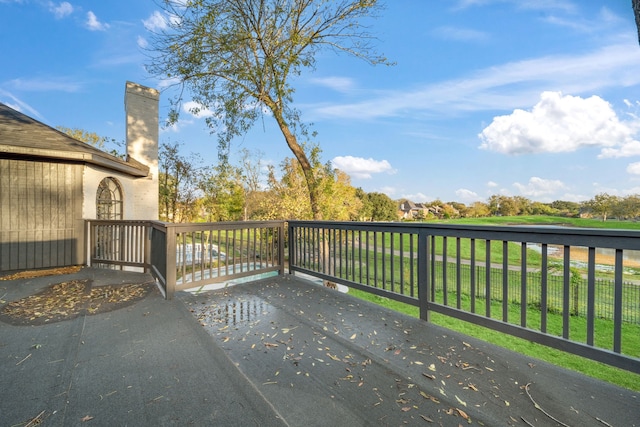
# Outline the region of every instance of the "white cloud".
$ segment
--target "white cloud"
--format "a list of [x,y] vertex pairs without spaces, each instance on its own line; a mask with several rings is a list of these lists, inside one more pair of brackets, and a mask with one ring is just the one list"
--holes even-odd
[[398,190],[397,188],[390,186],[383,186],[376,190],[376,191],[387,195],[391,198],[394,199],[394,195],[397,194]]
[[11,88],[22,91],[32,91],[36,92],[51,91],[58,91],[71,93],[76,92],[82,89],[82,84],[76,80],[61,78],[24,79],[22,78],[17,78],[7,82],[6,86],[11,86]]
[[565,184],[559,180],[552,180],[535,177],[531,177],[528,183],[522,184],[517,182],[513,184],[523,196],[538,198],[554,194],[561,190],[566,188]]
[[337,156],[331,160],[334,167],[356,178],[368,179],[372,178],[372,174],[385,172],[390,173],[395,173],[395,171],[387,160],[378,161],[371,158],[367,159],[359,157],[347,156]]
[[[480,148],[507,154],[524,154],[550,152],[572,152],[584,147],[610,147],[623,146],[639,142],[633,140],[633,125],[620,121],[610,104],[596,95],[585,99],[577,96],[563,95],[559,92],[543,92],[538,103],[529,111],[517,109],[510,115],[498,116],[494,118],[492,123],[478,135],[482,142]],[[616,156],[616,152],[622,149],[610,149],[606,157]],[[617,156],[625,155],[619,152]],[[605,156],[604,149],[601,156]]]
[[103,31],[109,28],[109,24],[103,23],[98,20],[95,14],[91,11],[90,10],[87,14],[87,19],[86,24],[87,28],[91,30],[92,31]]
[[158,11],[154,11],[154,13],[147,19],[142,21],[144,26],[147,30],[154,31],[163,30],[168,27],[168,21],[166,17]]
[[420,203],[424,203],[434,199],[420,192],[417,193],[413,194],[406,194],[401,197],[404,199],[406,199],[413,202]]
[[310,81],[315,84],[322,86],[327,87],[338,92],[346,93],[350,91],[354,87],[354,83],[353,79],[345,77],[341,77],[333,76],[335,77],[315,78],[311,79]]
[[139,48],[145,49],[147,48],[149,44],[147,40],[143,37],[142,36],[138,36],[137,39],[137,44]]
[[627,173],[634,175],[640,175],[640,162],[635,162],[630,164],[629,164],[626,169]]
[[628,157],[640,155],[640,141],[636,140],[627,140],[620,144],[620,147],[614,148],[603,148],[600,155],[597,157],[601,158],[622,157]]
[[499,184],[493,181],[488,181],[486,185],[491,188],[494,188],[499,186]]
[[414,87],[401,91],[387,91],[377,97],[349,104],[320,105],[312,112],[314,117],[365,120],[383,117],[429,113],[444,115],[474,111],[501,110],[511,110],[533,104],[542,91],[552,88],[562,88],[566,93],[591,94],[608,87],[631,86],[640,84],[640,54],[637,39],[630,36],[621,43],[607,46],[585,54],[548,56],[507,63],[483,69],[461,78],[439,82],[421,87]]
[[458,201],[465,203],[467,203],[477,201],[481,199],[482,198],[478,196],[478,194],[470,190],[466,189],[459,189],[455,191],[455,193]]
[[34,108],[25,102],[15,96],[11,93],[4,90],[0,88],[0,102],[1,102],[17,111],[22,112],[33,117],[40,119],[42,119],[42,115]]
[[57,5],[51,1],[49,4],[49,10],[53,13],[55,18],[58,19],[64,18],[72,13],[74,9],[70,3],[65,1]]
[[183,111],[184,111],[190,114],[196,118],[200,118],[213,117],[214,113],[209,109],[194,101],[184,102],[183,106]]

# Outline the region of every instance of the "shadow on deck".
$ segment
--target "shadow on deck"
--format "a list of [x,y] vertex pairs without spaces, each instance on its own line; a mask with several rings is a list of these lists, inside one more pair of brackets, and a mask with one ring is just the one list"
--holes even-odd
[[[0,379],[0,425],[103,426],[120,425],[153,426],[211,425],[310,426],[428,425],[543,426],[631,426],[640,424],[639,394],[523,356],[371,304],[293,276],[276,277],[197,294],[180,291],[172,301],[164,300],[157,289],[130,306],[99,314],[84,314],[56,323],[33,326],[18,326],[0,322]],[[15,301],[64,280],[87,279],[95,286],[149,281],[149,275],[86,268],[77,274],[0,282],[1,304]]]
[[179,297],[238,368],[241,373],[270,404],[289,425],[427,425],[431,422],[443,425],[473,424],[482,425],[581,425],[638,425],[640,418],[638,394],[477,340],[437,326],[380,307],[292,276],[286,276],[195,294],[183,294]]

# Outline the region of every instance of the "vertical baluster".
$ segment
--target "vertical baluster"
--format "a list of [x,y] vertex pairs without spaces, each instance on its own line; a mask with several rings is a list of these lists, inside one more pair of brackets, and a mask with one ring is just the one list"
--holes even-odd
[[473,237],[470,240],[470,288],[471,306],[470,308],[472,313],[476,312],[475,302],[476,298],[476,241]]
[[527,326],[527,305],[528,307],[527,290],[527,243],[522,241],[521,246],[521,264],[520,271],[521,269],[520,300],[520,326],[525,327]]
[[571,300],[571,290],[572,284],[571,280],[572,276],[571,272],[570,253],[570,246],[565,245],[563,249],[563,319],[563,338],[569,339],[570,335],[570,320],[571,310],[570,306]]
[[400,293],[404,295],[405,294],[404,265],[405,260],[404,255],[404,233],[399,233],[399,241],[400,251],[399,258],[400,280]]
[[543,242],[542,246],[541,276],[541,332],[546,333],[547,331],[548,298],[548,251],[547,244]]
[[390,288],[391,292],[395,292],[395,254],[394,256],[395,250],[395,239],[396,233],[391,232],[393,233],[389,233],[390,241],[390,252],[389,256],[390,272]]
[[588,268],[587,291],[587,345],[592,346],[594,345],[595,315],[595,247],[588,247]]
[[357,282],[362,283],[363,281],[362,276],[363,272],[362,255],[362,230],[358,230],[358,255],[359,275],[359,281]]
[[415,270],[414,266],[416,261],[415,262],[414,239],[415,234],[411,233],[409,235],[409,243],[410,257],[409,255],[410,263],[410,291],[411,297],[415,297],[415,288],[416,284],[415,275]]
[[374,264],[374,285],[375,287],[379,287],[378,276],[378,249],[377,251],[378,243],[378,238],[377,236],[378,232],[374,231],[373,234],[374,248],[373,252]]
[[448,305],[448,285],[447,281],[448,277],[447,273],[448,259],[448,240],[447,236],[443,236],[442,239],[442,279],[443,301],[443,305]]
[[508,293],[509,288],[508,285],[509,268],[508,249],[509,241],[503,241],[502,248],[502,256],[503,260],[502,273],[502,318],[503,322],[508,322],[508,306],[509,302]]
[[486,254],[485,261],[485,317],[491,317],[491,241],[487,239],[485,242],[485,250]]
[[461,286],[461,238],[456,236],[456,308],[461,310],[461,295],[462,291]]
[[616,249],[615,254],[615,265],[614,288],[614,328],[613,347],[613,351],[617,353],[621,353],[621,338],[622,320],[623,276],[623,249]]

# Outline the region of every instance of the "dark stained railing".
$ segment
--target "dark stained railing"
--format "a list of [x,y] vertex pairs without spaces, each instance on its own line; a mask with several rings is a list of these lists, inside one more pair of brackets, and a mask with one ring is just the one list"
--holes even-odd
[[[289,225],[289,262],[291,271],[304,273],[419,307],[420,317],[428,321],[431,312],[436,312],[636,372],[640,372],[640,325],[635,320],[640,309],[639,282],[629,282],[632,273],[640,274],[640,267],[626,259],[629,250],[640,250],[640,232],[625,230],[587,229],[522,226],[475,226],[415,223],[355,223],[291,221]],[[610,315],[604,317],[599,307],[606,301]],[[611,262],[602,262],[602,250],[610,252]]]
[[[431,313],[439,313],[629,370],[640,374],[640,282],[633,277],[640,277],[640,264],[628,259],[632,252],[640,249],[640,233],[636,231],[523,226],[474,226],[421,223],[374,223],[289,221],[286,235],[283,221],[181,224],[172,224],[155,221],[87,221],[90,265],[142,269],[152,273],[167,298],[172,298],[173,292],[260,274],[283,274],[287,254],[290,274],[303,273],[419,307],[419,317],[428,321]],[[285,254],[285,234],[289,250]]]

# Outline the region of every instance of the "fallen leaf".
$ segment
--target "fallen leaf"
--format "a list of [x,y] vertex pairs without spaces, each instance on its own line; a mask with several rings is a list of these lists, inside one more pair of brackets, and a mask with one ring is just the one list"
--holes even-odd
[[440,403],[438,399],[435,397],[423,391],[420,391],[420,395],[426,399],[430,400],[435,403]]
[[86,422],[91,420],[95,417],[87,415],[82,418],[81,419],[82,422]]
[[465,412],[458,408],[455,408],[456,410],[460,415],[461,416],[468,421],[469,417]]

